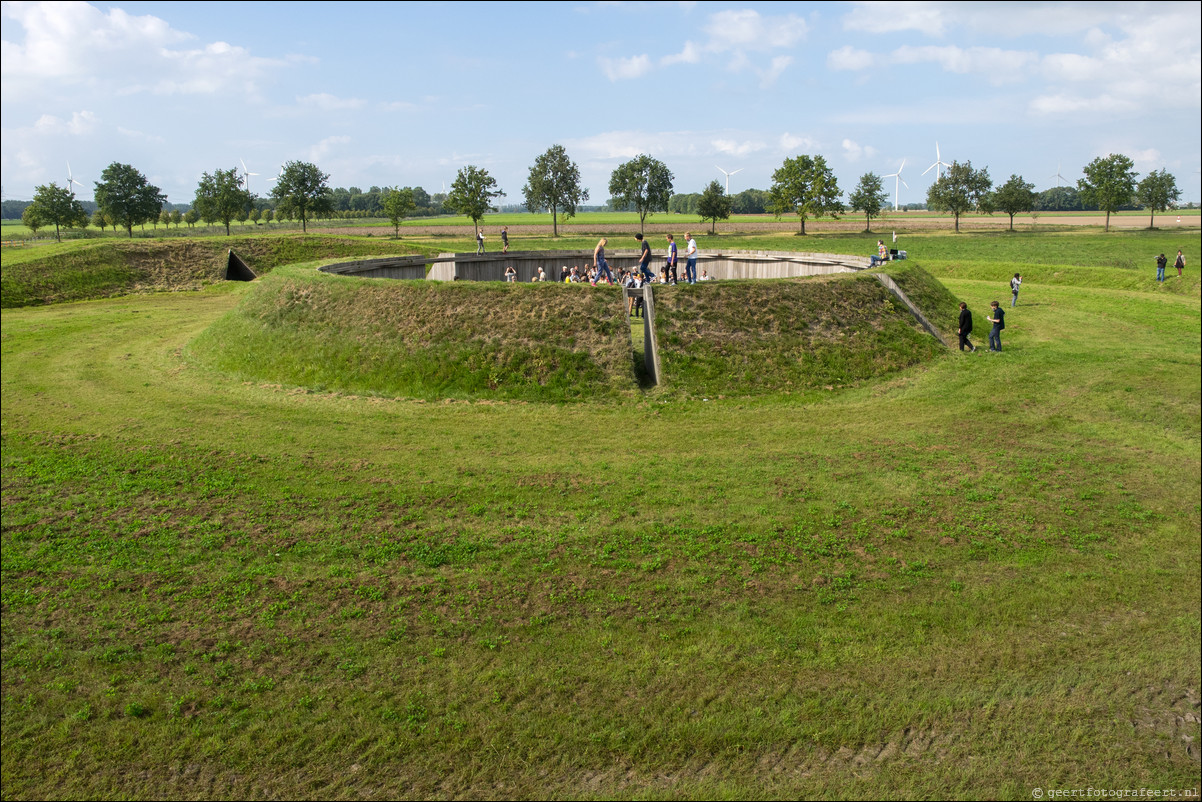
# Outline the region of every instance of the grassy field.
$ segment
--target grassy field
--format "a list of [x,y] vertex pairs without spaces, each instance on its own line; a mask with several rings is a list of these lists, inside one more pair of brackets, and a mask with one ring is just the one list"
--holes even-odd
[[[815,394],[680,399],[666,389],[564,404],[399,400],[235,377],[191,356],[190,345],[252,292],[246,284],[9,310],[2,317],[2,780],[5,799],[57,797],[1032,798],[1032,789],[1198,789],[1202,618],[1200,306],[1197,273],[1157,288],[1145,266],[1177,240],[1164,235],[1080,233],[1077,239],[1030,233],[1008,241],[973,235],[905,240],[913,258],[978,313],[1003,293],[1005,276],[1018,269],[1030,278],[1005,330],[1003,355],[949,353],[884,379]],[[805,250],[834,250],[865,238],[806,238]],[[1186,253],[1198,264],[1197,232]]]

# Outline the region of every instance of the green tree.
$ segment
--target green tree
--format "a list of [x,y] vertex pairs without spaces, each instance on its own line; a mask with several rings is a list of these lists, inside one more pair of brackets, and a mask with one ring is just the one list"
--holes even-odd
[[331,191],[327,184],[329,176],[312,163],[294,161],[285,164],[271,194],[275,200],[278,213],[282,216],[299,219],[302,223],[302,231],[307,233],[307,221],[311,215],[315,216],[332,213]]
[[1152,171],[1140,182],[1137,188],[1137,199],[1141,206],[1151,211],[1149,229],[1154,228],[1154,216],[1157,211],[1163,212],[1174,206],[1180,198],[1180,193],[1173,175],[1163,169],[1159,171]]
[[265,224],[270,224],[273,220],[275,216],[273,209],[269,208],[265,208],[262,213],[262,219]]
[[33,200],[25,211],[31,213],[43,225],[55,225],[56,239],[61,242],[61,227],[71,228],[86,221],[87,215],[82,205],[68,187],[60,187],[52,181],[49,185],[37,186]]
[[196,223],[200,221],[200,214],[194,207],[185,213],[183,217],[184,222],[191,228],[195,226]]
[[927,204],[930,209],[940,211],[949,211],[954,215],[955,231],[959,233],[959,221],[962,214],[975,209],[989,210],[989,194],[992,186],[987,167],[974,171],[969,160],[962,164],[954,161],[941,178],[931,185],[927,194]]
[[719,219],[724,220],[729,218],[731,214],[732,202],[719,181],[713,180],[701,194],[697,208],[697,212],[702,222],[708,219],[712,221],[711,228],[711,234],[716,234],[716,223]]
[[871,220],[881,215],[883,209],[888,203],[888,193],[883,186],[882,178],[872,171],[861,176],[859,183],[848,198],[849,206],[854,210],[863,212],[866,216],[866,233],[871,232]]
[[44,222],[37,212],[36,208],[31,204],[22,211],[21,219],[23,224],[36,236],[39,229],[43,227]]
[[1109,231],[1109,219],[1112,212],[1132,201],[1136,188],[1135,180],[1138,175],[1133,169],[1134,164],[1131,159],[1121,154],[1111,154],[1105,157],[1097,157],[1082,169],[1086,176],[1077,182],[1079,193],[1084,204],[1095,205],[1098,209],[1106,212],[1105,231]]
[[119,225],[127,230],[128,236],[132,239],[132,226],[144,224],[149,219],[156,219],[166,198],[159,188],[150,184],[144,175],[131,166],[114,162],[102,172],[101,180],[95,183],[95,201],[99,209],[109,217],[115,226]]
[[632,206],[640,217],[640,231],[644,230],[645,220],[649,213],[667,210],[672,191],[673,173],[661,162],[648,155],[642,154],[618,166],[611,175],[609,191],[615,205]]
[[212,174],[205,172],[199,182],[193,203],[193,207],[207,223],[221,222],[230,236],[230,223],[249,208],[253,201],[251,193],[245,189],[244,180],[236,167],[228,170],[216,169]]
[[506,196],[504,192],[496,189],[498,183],[485,169],[467,165],[459,170],[457,176],[445,201],[445,205],[456,212],[472,219],[478,235],[479,222],[486,212],[497,210],[492,205],[493,198]]
[[822,156],[801,155],[793,158],[786,158],[783,165],[773,173],[773,184],[769,191],[773,213],[778,218],[787,213],[795,213],[799,217],[800,225],[799,235],[806,235],[805,224],[807,219],[827,214],[837,218],[844,208],[839,198],[841,193],[836,178]]
[[589,198],[588,190],[580,186],[580,174],[577,165],[570,159],[561,145],[554,145],[538,157],[530,169],[527,183],[522,189],[526,207],[531,212],[550,210],[553,217],[553,237],[557,237],[557,216],[561,209],[566,219],[575,216],[578,205]]
[[101,211],[98,208],[92,215],[91,219],[92,225],[96,226],[101,229],[102,233],[104,232],[108,224],[105,214]]
[[179,209],[174,209],[171,214],[171,221],[177,229],[183,220],[183,215]]
[[399,238],[399,227],[405,218],[416,209],[416,205],[413,191],[407,188],[403,189],[392,188],[383,195],[383,210],[394,226],[395,237]]
[[737,214],[762,214],[766,213],[770,199],[765,191],[756,189],[749,189],[732,196],[733,212]]
[[993,194],[992,203],[995,208],[1009,215],[1010,223],[1009,230],[1013,232],[1013,217],[1018,213],[1034,211],[1038,196],[1034,189],[1034,184],[1025,182],[1021,176],[1012,174],[1005,184],[1001,185]]

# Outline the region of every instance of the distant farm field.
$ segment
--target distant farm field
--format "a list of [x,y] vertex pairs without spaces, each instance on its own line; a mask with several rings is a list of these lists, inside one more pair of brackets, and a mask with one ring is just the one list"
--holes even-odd
[[[5,308],[1,323],[0,744],[3,798],[1030,798],[1067,788],[1197,791],[1202,731],[1202,310],[1199,231],[1043,230],[1033,231],[903,231],[909,262],[941,280],[910,282],[947,328],[957,299],[975,313],[974,341],[984,346],[989,301],[1006,304],[1002,355],[941,350],[849,383],[751,393],[709,367],[748,342],[752,362],[769,360],[773,325],[797,352],[839,338],[838,317],[859,297],[771,292],[772,282],[689,287],[663,308],[676,366],[718,389],[713,395],[642,386],[562,401],[332,388],[316,375],[366,356],[386,374],[396,349],[434,331],[440,343],[484,329],[445,297],[402,299],[376,281],[311,279],[316,262],[382,250],[429,253],[470,244],[470,236],[328,237],[321,247],[293,241],[242,244],[272,281],[235,285],[211,276],[224,237],[199,238],[180,267],[199,289],[180,289],[172,252],[72,243],[3,254],[4,295],[41,305]],[[625,333],[622,319],[597,333],[609,288],[478,285],[468,288],[516,341],[526,319],[531,335],[580,339],[572,355],[547,350],[535,380],[580,358],[595,336]],[[863,253],[879,236],[833,231],[802,238],[784,230],[700,238],[700,246]],[[274,337],[294,359],[283,379],[248,375],[241,365]],[[726,350],[693,339],[698,318],[728,314]],[[1183,247],[1187,276],[1154,282],[1154,255]],[[529,238],[538,247],[591,247],[592,234]],[[884,316],[872,333],[884,363],[896,341]],[[54,303],[69,278],[91,300]],[[1016,271],[1027,279],[1012,310],[1005,282]],[[103,278],[119,266],[151,286]],[[622,355],[597,351],[594,364],[617,366]],[[363,347],[350,358],[339,333]]]

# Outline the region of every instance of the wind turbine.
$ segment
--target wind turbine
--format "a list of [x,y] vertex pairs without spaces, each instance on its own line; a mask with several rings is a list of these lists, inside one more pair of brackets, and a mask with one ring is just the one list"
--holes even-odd
[[242,164],[243,171],[246,187],[246,189],[249,193],[249,177],[253,175],[256,176],[260,174],[249,172],[244,160],[240,159],[240,163]]
[[277,174],[267,179],[269,183],[270,182],[275,182],[280,179],[283,172],[282,166],[277,172]]
[[896,173],[883,176],[884,178],[893,177],[895,178],[895,198],[894,211],[896,212],[898,208],[898,192],[899,194],[898,184],[909,186],[900,177],[901,172],[904,167],[905,161],[904,157],[898,170]]
[[941,161],[940,150],[938,142],[936,142],[936,161],[921,174],[924,175],[932,169],[937,169],[937,174],[936,181],[941,180],[941,167],[950,167],[951,165]]
[[72,171],[69,162],[67,162],[68,172],[68,176],[67,189],[74,195],[73,185],[83,188],[85,186],[74,179]]
[[1057,188],[1060,188],[1060,180],[1068,181],[1061,174],[1061,163],[1058,161],[1057,171],[1055,175],[1048,177],[1057,179]]
[[729,177],[741,171],[746,168],[740,168],[734,171],[728,172],[719,167],[716,166],[716,170],[717,169],[726,176],[726,194],[729,195]]

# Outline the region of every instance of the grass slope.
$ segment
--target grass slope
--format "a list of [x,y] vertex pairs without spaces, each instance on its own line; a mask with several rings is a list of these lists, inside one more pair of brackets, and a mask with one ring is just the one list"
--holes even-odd
[[[5,311],[2,322],[0,598],[0,747],[4,798],[518,798],[1032,798],[1033,789],[1192,789],[1198,784],[1202,658],[1202,466],[1202,334],[1197,297],[1106,286],[1030,286],[1031,302],[1009,313],[1003,356],[949,354],[884,381],[814,397],[778,394],[706,402],[637,397],[623,404],[422,403],[319,393],[233,378],[187,358],[186,345],[251,292],[248,285]],[[976,310],[997,295],[993,280],[948,280],[949,289]]]
[[0,273],[0,307],[10,308],[143,292],[195,289],[224,279],[227,250],[232,248],[260,275],[284,264],[337,257],[364,257],[413,252],[413,247],[388,242],[344,237],[303,236],[258,236],[185,239],[81,242],[50,245],[28,251],[6,251]]
[[[729,281],[660,288],[656,290],[656,320],[665,386],[695,395],[728,395],[805,390],[825,386],[843,386],[882,376],[930,359],[944,349],[918,325],[913,316],[869,274],[764,281]],[[932,290],[938,282],[923,273]]]
[[197,339],[193,350],[210,365],[248,379],[365,394],[423,398],[481,398],[555,401],[597,397],[635,389],[630,336],[622,301],[616,290],[600,291],[578,285],[370,280],[323,275],[301,267],[282,270],[255,284],[241,305]]

